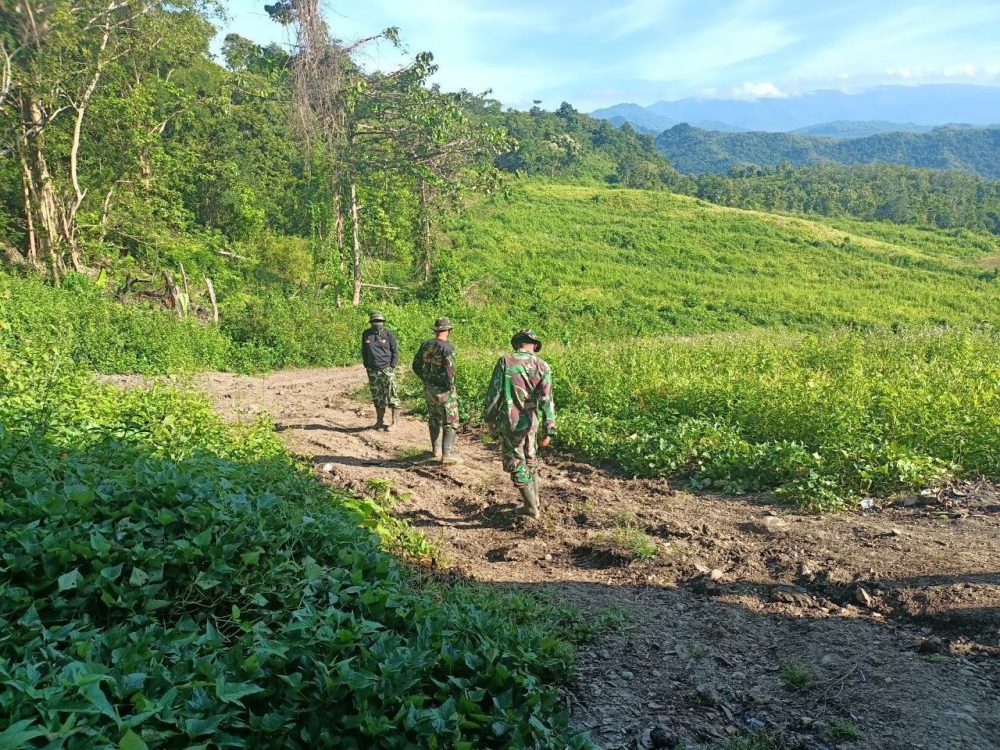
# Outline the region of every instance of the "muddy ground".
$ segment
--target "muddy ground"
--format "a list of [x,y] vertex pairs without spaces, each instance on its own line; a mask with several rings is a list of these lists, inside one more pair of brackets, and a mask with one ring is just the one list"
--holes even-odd
[[627,615],[628,624],[582,650],[579,681],[566,696],[575,721],[606,748],[668,747],[678,740],[687,748],[708,748],[758,725],[779,734],[785,747],[975,749],[1000,748],[1000,496],[991,484],[968,484],[908,498],[868,510],[823,517],[793,514],[756,498],[689,493],[666,481],[632,480],[553,452],[546,455],[542,479],[543,519],[525,524],[515,518],[517,495],[501,469],[497,450],[481,434],[462,435],[463,465],[444,468],[429,459],[425,424],[407,414],[403,426],[391,433],[371,430],[374,408],[357,398],[366,381],[361,368],[286,371],[258,377],[206,373],[196,381],[230,419],[268,412],[292,449],[313,462],[324,481],[363,493],[369,479],[389,480],[401,498],[396,510],[438,543],[455,571],[478,580],[541,590],[596,614],[607,607]]

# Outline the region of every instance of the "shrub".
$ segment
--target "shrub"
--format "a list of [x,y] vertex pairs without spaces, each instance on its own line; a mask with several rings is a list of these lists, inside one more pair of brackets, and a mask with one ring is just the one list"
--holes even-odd
[[0,644],[0,744],[27,748],[172,747],[375,748],[432,747],[588,747],[586,738],[571,734],[552,685],[569,675],[572,662],[565,617],[527,595],[505,596],[483,588],[422,582],[379,549],[359,502],[332,493],[295,465],[267,426],[227,427],[215,419],[207,402],[166,389],[127,394],[96,386],[60,356],[17,353],[10,333],[0,335],[0,625],[5,635]]

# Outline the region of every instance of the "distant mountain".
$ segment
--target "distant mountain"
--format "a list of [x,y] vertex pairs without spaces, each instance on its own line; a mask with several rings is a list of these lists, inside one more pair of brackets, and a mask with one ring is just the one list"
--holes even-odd
[[755,132],[725,133],[704,130],[681,124],[661,133],[656,140],[657,147],[680,172],[697,174],[708,172],[726,173],[733,167],[750,165],[775,166],[786,161],[796,166],[826,162],[845,164],[863,164],[881,162],[929,168],[966,170],[988,179],[1000,180],[1000,128],[937,128],[927,133],[893,132],[843,140],[790,133]]
[[618,128],[624,120],[628,122],[634,127],[642,128],[644,132],[659,133],[680,123],[679,121],[653,113],[638,104],[620,104],[612,107],[597,110],[590,113],[593,118],[611,121]]
[[918,125],[914,123],[899,123],[883,121],[857,121],[839,120],[836,121],[818,124],[796,129],[790,132],[801,135],[820,136],[835,138],[856,138],[891,132],[902,132],[925,133],[931,131],[934,127],[927,125]]
[[653,135],[658,135],[662,131],[658,128],[649,127],[632,122],[620,115],[616,115],[606,119],[607,122],[611,123],[614,127],[619,128],[628,123],[636,132]]
[[763,98],[752,101],[700,98],[691,98],[670,102],[662,101],[646,107],[633,104],[616,106],[596,111],[593,116],[604,119],[617,114],[634,123],[656,128],[660,121],[647,117],[652,114],[675,124],[686,123],[703,127],[705,123],[726,123],[729,130],[786,132],[821,124],[842,121],[909,123],[919,126],[936,126],[957,122],[983,126],[1000,121],[1000,87],[946,84],[913,86],[881,86],[850,94],[837,91],[819,91],[787,98]]

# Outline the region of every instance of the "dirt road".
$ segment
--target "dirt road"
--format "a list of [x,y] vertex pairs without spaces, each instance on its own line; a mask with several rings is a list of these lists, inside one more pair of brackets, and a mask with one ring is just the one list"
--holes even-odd
[[361,368],[280,371],[260,378],[208,373],[198,380],[225,415],[235,419],[267,411],[293,450],[312,460],[325,481],[362,492],[368,479],[387,479],[402,496],[398,511],[440,544],[456,571],[479,580],[543,590],[592,612],[611,606],[627,613],[632,623],[583,651],[580,679],[568,697],[575,720],[607,748],[652,747],[649,731],[658,725],[691,748],[707,748],[748,727],[765,726],[779,733],[791,748],[1000,748],[1000,499],[992,486],[961,487],[868,512],[819,517],[790,514],[755,499],[687,493],[663,481],[632,480],[550,453],[542,476],[543,520],[525,526],[514,522],[517,496],[501,468],[497,451],[477,434],[461,436],[462,466],[443,467],[429,460],[425,424],[410,416],[395,433],[371,431],[374,409],[356,397],[366,382]]

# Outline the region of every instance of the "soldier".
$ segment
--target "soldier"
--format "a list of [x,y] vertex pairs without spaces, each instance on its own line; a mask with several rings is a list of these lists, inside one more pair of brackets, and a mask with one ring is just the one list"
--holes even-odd
[[448,318],[438,318],[433,326],[435,337],[424,342],[420,347],[413,361],[412,370],[423,383],[428,409],[429,428],[433,455],[446,464],[460,463],[461,459],[454,453],[459,420],[457,392],[455,386],[455,352],[448,340],[453,327]]
[[[399,412],[401,403],[398,394],[395,372],[398,361],[398,345],[394,333],[385,329],[385,317],[382,312],[373,311],[369,319],[371,326],[362,334],[362,360],[367,371],[371,394],[376,411],[377,419],[374,429],[392,430],[400,423]],[[387,407],[391,408],[391,420],[387,426],[385,418]]]
[[[548,364],[537,355],[543,344],[532,330],[526,328],[517,332],[510,341],[515,353],[500,358],[494,368],[484,406],[483,418],[500,441],[504,467],[508,471],[524,502],[522,513],[539,519],[540,509],[536,473],[538,466],[537,447],[547,448],[556,432],[556,418],[552,390],[551,370]],[[538,444],[537,435],[540,411],[546,437]]]

